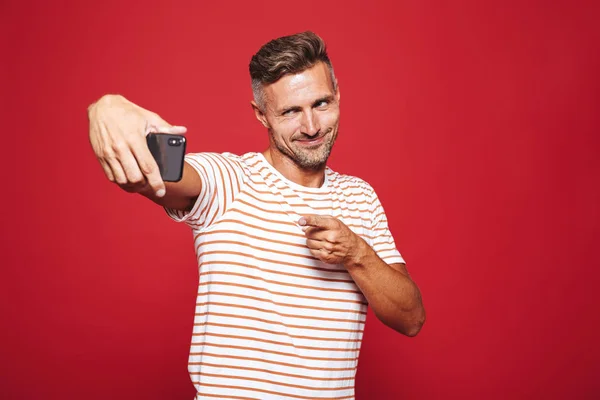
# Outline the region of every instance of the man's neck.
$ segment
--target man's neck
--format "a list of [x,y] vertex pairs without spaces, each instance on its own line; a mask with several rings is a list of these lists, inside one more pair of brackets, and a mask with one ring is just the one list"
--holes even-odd
[[269,148],[262,153],[268,162],[287,179],[299,185],[312,188],[319,188],[323,185],[325,177],[325,164],[317,169],[302,169],[290,159],[277,151],[273,151]]

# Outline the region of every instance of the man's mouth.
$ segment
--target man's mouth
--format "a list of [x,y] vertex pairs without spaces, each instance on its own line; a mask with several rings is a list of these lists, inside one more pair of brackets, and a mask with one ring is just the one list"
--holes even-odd
[[326,136],[330,133],[332,129],[331,128],[326,131],[326,132],[321,134],[321,135],[313,137],[308,137],[304,136],[300,138],[295,140],[295,142],[296,142],[303,146],[309,147],[313,147],[318,146],[324,143],[325,141]]
[[316,146],[322,144],[325,140],[325,135],[323,135],[316,137],[312,138],[300,139],[296,140],[296,142],[303,146],[312,147],[312,146]]

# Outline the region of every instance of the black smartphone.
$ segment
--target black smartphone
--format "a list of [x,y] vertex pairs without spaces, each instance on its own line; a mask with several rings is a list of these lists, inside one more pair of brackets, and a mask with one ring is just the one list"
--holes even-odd
[[186,147],[186,140],[184,136],[180,135],[153,133],[149,133],[146,137],[148,147],[158,165],[163,181],[174,182],[181,180],[183,171],[184,159]]

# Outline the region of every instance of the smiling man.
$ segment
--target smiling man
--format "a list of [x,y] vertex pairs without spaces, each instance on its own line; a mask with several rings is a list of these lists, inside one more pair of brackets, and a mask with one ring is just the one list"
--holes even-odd
[[165,208],[171,218],[193,229],[199,270],[199,283],[188,369],[197,391],[197,399],[229,398],[268,399],[354,399],[354,381],[368,304],[383,323],[406,336],[415,336],[426,320],[419,289],[410,277],[388,228],[385,212],[373,188],[364,180],[332,171],[326,164],[338,133],[340,114],[340,91],[322,39],[310,31],[269,41],[251,58],[250,69],[254,99],[251,103],[256,117],[268,131],[271,145],[264,151],[236,155],[229,153],[188,153],[181,182],[163,182],[144,141],[148,132],[184,133],[186,128],[170,125],[156,115],[118,96],[105,96],[89,108],[91,144],[109,180],[128,191],[140,193]]

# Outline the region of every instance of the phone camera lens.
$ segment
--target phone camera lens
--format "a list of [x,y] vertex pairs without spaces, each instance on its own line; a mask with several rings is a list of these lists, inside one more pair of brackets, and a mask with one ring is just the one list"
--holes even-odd
[[179,146],[181,144],[181,140],[176,138],[171,138],[168,140],[168,144],[172,146]]

